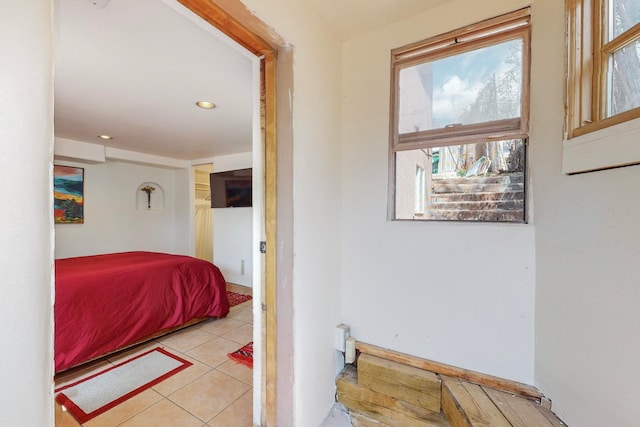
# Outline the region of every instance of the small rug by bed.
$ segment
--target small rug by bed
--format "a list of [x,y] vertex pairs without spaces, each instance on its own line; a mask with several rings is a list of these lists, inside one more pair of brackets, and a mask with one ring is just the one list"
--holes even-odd
[[250,300],[252,299],[252,295],[246,295],[230,291],[227,291],[228,301],[229,299],[230,307],[231,307],[235,306]]
[[228,354],[229,358],[236,362],[251,368],[253,367],[253,342],[251,342],[246,345],[232,353]]
[[158,347],[82,380],[55,390],[55,400],[62,405],[81,423],[86,422],[192,365],[193,364],[173,354],[162,348]]

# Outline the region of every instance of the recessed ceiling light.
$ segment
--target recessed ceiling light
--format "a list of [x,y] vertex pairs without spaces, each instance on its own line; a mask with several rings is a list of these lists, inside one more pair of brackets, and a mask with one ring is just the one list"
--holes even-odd
[[97,137],[104,140],[111,140],[115,138],[113,137],[108,135],[102,134],[100,135],[97,136]]
[[196,104],[199,107],[205,109],[211,109],[216,108],[216,105],[213,103],[209,101],[197,101]]

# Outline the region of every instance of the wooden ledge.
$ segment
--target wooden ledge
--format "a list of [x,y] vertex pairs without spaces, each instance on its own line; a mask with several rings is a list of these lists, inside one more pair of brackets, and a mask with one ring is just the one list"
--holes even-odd
[[500,390],[536,400],[539,402],[544,398],[543,394],[536,388],[532,386],[514,381],[453,366],[409,355],[362,342],[358,341],[355,348],[362,353],[369,354],[400,363],[451,377],[462,379],[477,384],[491,387]]

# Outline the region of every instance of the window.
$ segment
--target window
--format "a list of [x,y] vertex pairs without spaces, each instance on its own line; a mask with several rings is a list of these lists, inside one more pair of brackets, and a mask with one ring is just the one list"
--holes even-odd
[[636,0],[569,0],[568,4],[569,30],[569,72],[568,137],[572,138],[640,117],[640,2]]
[[392,70],[390,204],[390,218],[399,219],[524,222],[525,144],[528,135],[530,30],[529,9],[527,8],[392,51]]
[[636,139],[640,129],[640,3],[636,0],[567,0],[568,44],[567,116],[565,140],[563,150],[563,172],[571,174],[636,164],[640,164],[640,145]]

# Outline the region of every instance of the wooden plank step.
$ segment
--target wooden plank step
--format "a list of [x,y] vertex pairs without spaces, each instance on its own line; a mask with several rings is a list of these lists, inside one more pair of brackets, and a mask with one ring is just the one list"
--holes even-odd
[[357,378],[358,374],[355,368],[347,365],[336,381],[338,401],[353,412],[362,414],[369,418],[390,426],[417,427],[447,427],[450,426],[441,413],[432,411],[400,400],[384,394],[376,392],[359,384]]
[[493,403],[485,393],[480,386],[460,380],[456,378],[441,376],[443,389],[442,409],[445,416],[453,427],[511,427],[510,423]]
[[487,395],[509,421],[513,427],[564,427],[565,425],[555,414],[535,401],[487,387],[482,387]]
[[443,387],[443,397],[442,406],[444,415],[453,427],[563,427],[566,425],[550,411],[534,400],[497,390],[491,387],[478,385],[455,378],[441,376]]
[[370,344],[358,341],[355,347],[363,354],[369,354],[393,361],[447,376],[459,378],[467,381],[488,386],[497,389],[532,398],[539,401],[543,396],[539,390],[532,386],[517,382],[441,363],[402,353]]
[[441,389],[441,382],[438,376],[434,373],[382,358],[367,354],[362,354],[358,360],[357,374],[359,384],[372,390],[435,412],[440,413]]

